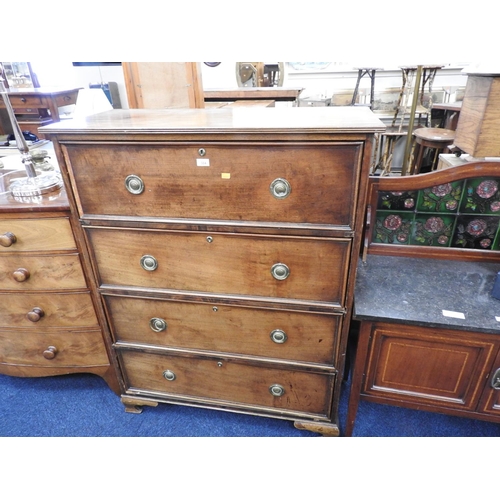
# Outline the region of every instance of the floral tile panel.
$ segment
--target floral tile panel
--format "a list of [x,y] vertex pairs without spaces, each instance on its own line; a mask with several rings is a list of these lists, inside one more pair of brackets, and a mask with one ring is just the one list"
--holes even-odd
[[372,236],[373,243],[404,245],[435,246],[487,250],[500,250],[500,178],[479,178],[448,183],[425,189],[401,192],[380,192],[378,202],[375,224]]

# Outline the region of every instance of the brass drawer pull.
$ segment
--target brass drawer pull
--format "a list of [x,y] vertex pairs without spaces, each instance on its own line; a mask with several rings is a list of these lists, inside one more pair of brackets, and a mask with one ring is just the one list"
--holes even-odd
[[278,344],[282,344],[286,342],[288,337],[284,331],[279,329],[276,329],[271,332],[270,336],[273,342],[277,343]]
[[17,237],[11,232],[7,232],[1,235],[0,236],[0,245],[4,247],[9,247],[17,241]]
[[23,268],[19,268],[13,272],[12,275],[13,279],[18,282],[22,282],[27,281],[30,277],[30,273],[27,269]]
[[272,195],[277,199],[283,199],[289,196],[291,192],[291,186],[289,182],[285,179],[281,178],[277,178],[271,182],[269,189]]
[[500,390],[500,368],[498,368],[495,372],[491,380],[491,387],[496,390]]
[[271,394],[272,395],[276,397],[280,397],[284,395],[285,394],[285,390],[284,387],[278,384],[274,384],[269,387],[269,391]]
[[173,381],[177,378],[176,377],[175,373],[170,370],[165,370],[163,373],[163,377],[168,381]]
[[141,257],[140,263],[142,268],[147,271],[153,271],[157,269],[158,265],[156,258],[150,255],[145,255]]
[[44,317],[45,314],[43,310],[39,307],[34,307],[32,310],[27,313],[27,319],[31,321],[32,322],[37,322]]
[[280,280],[285,280],[289,277],[290,271],[287,265],[282,263],[277,263],[272,266],[271,271],[272,276],[276,279],[282,281]]
[[165,320],[160,318],[150,318],[149,324],[150,328],[155,332],[159,332],[164,331],[167,329],[167,324]]
[[48,346],[46,350],[44,350],[43,354],[44,358],[50,360],[55,358],[58,352],[58,349],[54,346]]
[[144,190],[144,183],[142,179],[138,176],[136,175],[130,175],[126,177],[125,182],[125,186],[128,191],[132,194],[137,195],[141,194]]

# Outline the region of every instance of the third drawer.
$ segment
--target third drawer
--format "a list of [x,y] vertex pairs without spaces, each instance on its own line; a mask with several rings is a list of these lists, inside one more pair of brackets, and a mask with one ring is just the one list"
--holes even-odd
[[104,295],[107,309],[112,319],[115,340],[121,342],[149,344],[153,345],[235,353],[247,355],[325,364],[332,364],[342,318],[342,314],[329,314],[260,309],[219,304],[195,303],[108,295]]

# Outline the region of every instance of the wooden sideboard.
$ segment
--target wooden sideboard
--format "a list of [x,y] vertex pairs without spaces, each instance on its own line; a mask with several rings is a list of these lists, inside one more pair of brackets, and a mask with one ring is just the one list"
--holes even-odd
[[[31,89],[25,88],[12,88],[8,90],[8,95],[16,116],[17,121],[23,131],[29,131],[38,136],[38,127],[60,121],[59,108],[68,105],[76,104],[79,88],[40,87]],[[6,108],[4,101],[0,97],[0,109]],[[5,132],[0,130],[0,133]]]
[[493,162],[472,162],[467,165],[410,177],[370,179],[365,255],[359,260],[355,293],[354,319],[361,323],[353,373],[345,435],[352,435],[360,399],[378,403],[486,420],[500,423],[500,300],[491,296],[500,266],[500,178],[497,164]]
[[238,108],[165,110],[117,110],[43,128],[43,133],[53,141],[64,177],[71,190],[72,208],[81,221],[80,237],[86,241],[96,290],[109,324],[110,340],[118,357],[123,385],[122,399],[127,411],[136,412],[159,403],[184,404],[292,420],[296,427],[330,435],[339,435],[338,410],[362,221],[358,206],[363,208],[374,133],[384,130],[383,124],[366,108]]
[[[44,195],[15,199],[9,194],[0,194],[0,373],[13,376],[28,377],[38,377],[83,372],[93,373],[102,377],[116,393],[120,393],[116,371],[110,363],[99,319],[95,310],[95,300],[91,294],[82,267],[82,255],[79,250],[79,243],[73,232],[74,219],[71,214],[65,188]],[[17,177],[19,172],[0,169],[0,192],[8,191],[8,179]]]

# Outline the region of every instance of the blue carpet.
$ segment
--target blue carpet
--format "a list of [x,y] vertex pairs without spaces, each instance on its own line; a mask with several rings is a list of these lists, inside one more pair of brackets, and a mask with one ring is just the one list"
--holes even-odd
[[[119,397],[114,394],[100,377],[88,373],[56,377],[38,378],[19,378],[0,375],[0,436],[5,437],[221,437],[318,437],[315,433],[295,429],[291,421],[168,404],[161,404],[156,407],[145,407],[142,414],[126,413]],[[359,408],[353,435],[361,437],[500,437],[500,425],[466,418],[452,417],[421,411],[404,409],[361,401]],[[347,411],[348,385],[344,385],[340,407],[340,425],[343,430]]]

